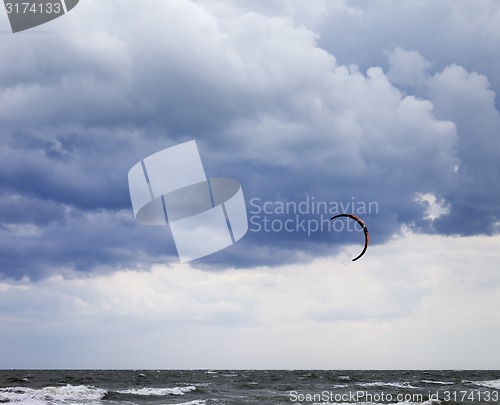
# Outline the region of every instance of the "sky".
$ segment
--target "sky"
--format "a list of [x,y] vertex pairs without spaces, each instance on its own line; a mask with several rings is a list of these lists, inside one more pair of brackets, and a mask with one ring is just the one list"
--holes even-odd
[[[500,5],[496,0],[454,1],[256,0],[252,2],[211,0],[82,0],[70,13],[41,26],[12,34],[6,12],[0,14],[0,368],[63,368],[498,369],[500,326],[500,163]],[[208,177],[230,177],[240,181],[247,206],[249,230],[239,242],[215,254],[187,263],[180,263],[170,228],[143,225],[134,220],[127,180],[128,171],[142,159],[157,151],[195,139]],[[362,249],[363,233],[349,227],[347,219],[334,230],[328,218],[342,209],[360,216],[370,230],[370,246],[361,260],[350,262]]]

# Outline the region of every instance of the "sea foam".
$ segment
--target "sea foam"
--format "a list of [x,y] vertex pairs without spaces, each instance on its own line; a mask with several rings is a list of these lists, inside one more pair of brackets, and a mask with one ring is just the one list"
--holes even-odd
[[184,386],[186,387],[163,388],[151,388],[131,389],[115,391],[121,394],[129,394],[141,396],[166,396],[168,395],[181,396],[193,391],[196,390],[196,386]]
[[61,387],[56,387],[50,386],[39,389],[35,389],[22,387],[9,387],[0,389],[0,401],[6,401],[26,405],[34,405],[50,403],[62,403],[74,401],[79,401],[88,404],[97,404],[107,394],[106,390],[90,386],[81,385],[77,386],[70,385],[66,385]]
[[500,380],[491,380],[487,381],[474,381],[473,383],[479,386],[481,386],[489,388],[500,389]]

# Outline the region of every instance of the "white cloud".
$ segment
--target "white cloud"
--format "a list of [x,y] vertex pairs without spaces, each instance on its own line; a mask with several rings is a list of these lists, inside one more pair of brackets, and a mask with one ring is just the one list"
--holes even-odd
[[[37,282],[1,280],[0,287],[0,353],[5,367],[203,367],[488,368],[497,364],[499,281],[496,268],[499,236],[456,238],[408,233],[390,240],[406,224],[433,223],[425,231],[461,234],[499,233],[498,163],[500,118],[494,102],[500,85],[498,2],[479,0],[473,4],[441,1],[367,3],[357,8],[344,1],[302,1],[203,2],[151,0],[137,8],[137,2],[87,0],[68,15],[51,23],[55,33],[43,35],[11,35],[0,42],[0,52],[9,63],[0,64],[0,98],[2,209],[1,270],[11,276],[49,277]],[[232,174],[241,181],[247,196],[289,201],[306,195],[327,201],[376,200],[381,210],[367,222],[376,242],[362,261],[349,263],[359,246],[348,246],[336,256],[320,257],[307,264],[284,262],[323,253],[331,248],[326,238],[290,241],[297,235],[250,235],[235,248],[274,266],[213,271],[175,264],[138,272],[133,264],[167,261],[174,245],[157,230],[139,228],[127,214],[126,170],[139,159],[185,138],[198,139],[210,175]],[[74,269],[92,272],[85,277]],[[428,205],[414,200],[421,195]]]
[[438,200],[435,195],[429,193],[417,194],[416,201],[422,203],[426,208],[426,219],[434,220],[445,214],[449,213],[449,207],[446,206],[442,200]]
[[[493,367],[499,359],[493,354],[499,332],[499,313],[490,310],[497,307],[500,299],[500,284],[495,265],[498,260],[498,237],[453,238],[407,233],[387,244],[371,247],[365,258],[355,263],[342,263],[342,255],[319,259],[307,265],[291,265],[274,268],[266,267],[250,270],[203,271],[187,265],[156,266],[144,272],[126,270],[90,278],[65,279],[58,275],[35,284],[24,281],[1,283],[2,355],[6,360],[5,366],[43,364],[53,367],[70,364],[76,367],[232,367],[284,368],[291,367],[386,368],[449,368]],[[51,340],[72,342],[53,359],[41,350],[33,359],[29,346],[24,354],[21,345],[28,338],[44,347]],[[469,344],[481,337],[482,346],[468,351]],[[97,355],[108,352],[102,363]],[[127,359],[120,359],[119,353],[128,353]],[[15,359],[9,354],[13,350],[20,358]]]

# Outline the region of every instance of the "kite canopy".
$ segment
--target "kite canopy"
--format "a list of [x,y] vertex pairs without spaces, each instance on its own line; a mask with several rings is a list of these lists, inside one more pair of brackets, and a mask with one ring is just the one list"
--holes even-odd
[[365,240],[364,248],[363,249],[359,255],[353,259],[352,258],[352,262],[357,260],[364,255],[367,249],[369,242],[369,233],[367,228],[364,222],[356,216],[351,214],[339,214],[332,217],[331,220],[333,220],[340,217],[345,217],[350,218],[354,220],[359,224],[360,224],[364,232]]

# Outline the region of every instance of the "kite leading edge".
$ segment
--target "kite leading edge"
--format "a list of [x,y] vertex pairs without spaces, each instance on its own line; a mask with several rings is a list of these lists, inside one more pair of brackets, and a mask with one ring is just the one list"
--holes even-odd
[[339,214],[332,217],[331,220],[333,220],[340,217],[347,217],[352,219],[356,221],[362,227],[364,234],[365,238],[365,242],[364,247],[360,254],[351,261],[355,261],[362,257],[365,253],[367,249],[369,242],[369,233],[367,228],[365,224],[361,219],[354,215],[350,214]]

